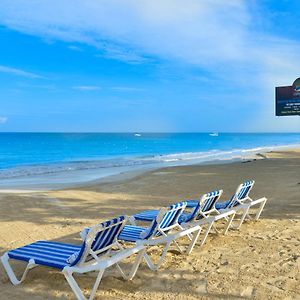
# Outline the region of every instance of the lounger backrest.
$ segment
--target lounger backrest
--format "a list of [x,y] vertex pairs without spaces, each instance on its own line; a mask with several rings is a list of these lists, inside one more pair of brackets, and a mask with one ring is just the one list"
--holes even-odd
[[181,215],[187,204],[187,202],[183,201],[184,202],[179,202],[170,206],[168,210],[164,215],[162,218],[159,223],[159,228],[162,229],[166,229],[173,225],[177,223],[178,221],[179,216]]
[[103,222],[93,227],[91,227],[82,245],[81,249],[77,255],[76,259],[70,264],[73,265],[79,264],[85,262],[87,258],[91,253],[100,254],[101,252],[105,252],[114,246],[116,242],[117,237],[125,225],[127,218],[124,216],[119,216],[121,217],[114,218],[108,221]]
[[[192,207],[188,204],[187,206],[188,208],[192,208],[190,212],[183,214],[179,217],[179,223],[186,223],[191,221],[197,218],[200,208],[201,204],[200,201],[193,200],[191,201],[196,202],[196,205]],[[187,204],[189,201],[188,199]]]
[[149,228],[147,229],[143,235],[143,239],[147,239],[151,237],[151,236],[155,236],[160,235],[160,231],[162,231],[166,232],[176,224],[177,224],[179,216],[181,215],[185,208],[187,204],[185,201],[171,205],[169,208],[162,208],[159,212],[156,218],[151,224]]
[[204,213],[206,213],[214,209],[215,209],[215,205],[221,196],[223,192],[223,190],[217,190],[204,194],[206,195],[203,195],[200,201],[200,210]]
[[247,198],[250,192],[254,185],[255,181],[253,180],[248,180],[250,181],[245,181],[245,182],[239,185],[235,193],[231,198],[227,206],[228,208],[236,206],[240,204],[243,200]]

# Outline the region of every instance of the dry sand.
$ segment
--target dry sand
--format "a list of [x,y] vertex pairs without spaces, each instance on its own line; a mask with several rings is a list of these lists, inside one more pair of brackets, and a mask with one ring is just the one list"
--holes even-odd
[[[104,184],[92,184],[77,188],[57,191],[26,193],[0,193],[0,254],[7,250],[38,240],[46,239],[76,243],[80,242],[78,232],[83,228],[123,213],[128,215],[146,209],[156,208],[184,199],[197,198],[202,194],[220,187],[224,189],[224,199],[228,198],[234,191],[239,183],[247,179],[255,179],[256,183],[252,193],[253,199],[265,196],[269,199],[259,222],[246,222],[239,231],[231,230],[227,236],[211,234],[203,248],[196,246],[192,254],[187,256],[170,251],[164,264],[158,272],[152,272],[143,264],[134,279],[129,282],[123,281],[113,269],[107,273],[98,290],[96,299],[260,299],[300,299],[300,150],[267,153],[255,160],[219,165],[175,167],[157,170],[120,182],[112,182]],[[54,269],[40,267],[31,271],[24,283],[16,287],[12,287],[1,265],[0,270],[0,299],[75,299],[63,276]],[[90,288],[93,279],[89,276],[80,276],[79,284],[86,290]],[[17,263],[16,269],[19,274],[23,267]],[[152,252],[156,257],[160,250],[156,248]]]

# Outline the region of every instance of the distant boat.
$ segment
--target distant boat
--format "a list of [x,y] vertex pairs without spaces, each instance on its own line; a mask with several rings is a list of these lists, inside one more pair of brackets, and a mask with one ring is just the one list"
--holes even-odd
[[142,134],[136,133],[135,132],[134,136],[140,137],[141,135]]
[[219,135],[219,133],[210,133],[209,135],[214,137],[218,137]]

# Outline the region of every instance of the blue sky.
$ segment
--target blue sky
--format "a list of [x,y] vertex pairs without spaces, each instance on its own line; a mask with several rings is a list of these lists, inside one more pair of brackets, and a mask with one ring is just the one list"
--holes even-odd
[[279,85],[290,85],[300,74],[300,1],[187,0],[164,0],[160,1],[140,0],[98,0],[73,1],[1,0],[0,8],[0,131],[78,131],[82,132],[115,131],[184,131],[232,131],[236,132],[259,131],[300,131],[300,117],[274,117],[274,86]]

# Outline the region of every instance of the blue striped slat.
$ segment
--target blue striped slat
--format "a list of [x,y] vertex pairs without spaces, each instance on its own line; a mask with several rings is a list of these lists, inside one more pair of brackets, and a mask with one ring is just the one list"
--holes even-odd
[[[118,237],[119,239],[127,241],[135,242],[140,239],[146,239],[153,235],[153,234],[158,235],[159,235],[159,233],[154,231],[157,227],[157,221],[158,220],[154,219],[150,226],[151,227],[146,228],[139,226],[126,225],[123,229]],[[186,204],[186,202],[179,202],[181,203],[177,203],[170,206],[170,210],[166,212],[159,224],[160,228],[162,229],[170,226],[173,225],[177,218],[181,210]],[[175,210],[171,210],[175,208]]]
[[202,207],[201,208],[202,212],[210,211],[210,210],[214,208],[215,204],[219,197],[220,193],[220,191],[218,190],[206,194],[207,197],[204,202]]
[[142,233],[147,233],[145,232],[149,229],[140,226],[126,225],[125,225],[118,237],[119,239],[132,242],[136,242],[137,240],[142,239],[141,236]]
[[231,195],[233,196],[230,199],[230,200],[223,201],[222,203],[217,203],[216,205],[216,209],[220,209],[221,208],[223,209],[227,209],[235,206],[239,204],[239,202],[235,200],[235,195]]
[[[116,237],[119,233],[119,231],[122,225],[122,221],[124,221],[125,217],[126,216],[121,216],[119,217],[99,224],[105,227],[103,228],[111,226],[110,228],[105,229],[99,232],[96,236],[90,248],[94,251],[96,251],[106,247],[110,245],[115,241]],[[113,226],[110,225],[115,225]]]
[[[143,221],[152,221],[158,216],[159,210],[147,210],[149,211],[144,211],[134,215],[134,217],[136,220]],[[168,220],[172,218],[174,216],[176,216],[176,212],[174,211],[175,212],[170,212],[166,214],[162,220],[161,219],[160,226],[162,228],[164,228],[168,226]],[[180,202],[170,206],[170,209],[174,208],[177,205],[185,202]],[[180,207],[182,207],[181,205]],[[196,204],[197,206],[197,203]]]
[[34,259],[37,264],[43,265],[60,269],[62,269],[69,264],[65,261],[75,252],[82,250],[82,246],[77,246],[75,245],[56,242],[39,241],[13,250],[12,250],[7,253],[10,258],[29,262],[30,259]]
[[193,210],[193,212],[189,213],[187,213],[183,212],[179,217],[178,222],[179,224],[189,222],[192,218],[193,220],[194,214],[195,216],[194,212],[196,210]]
[[188,208],[192,208],[198,206],[199,204],[199,200],[188,200],[186,201],[187,203],[186,207]]
[[238,203],[235,199],[236,194],[235,196],[235,194],[231,196],[230,200],[225,201],[224,203],[226,204],[225,207],[226,208],[234,207],[234,206],[238,205]]
[[187,203],[186,208],[193,208],[191,212],[183,212],[179,217],[178,222],[179,224],[188,222],[194,219],[197,215],[200,208],[200,204],[199,200],[188,200]]
[[136,220],[145,221],[150,221],[154,220],[157,216],[159,212],[159,210],[147,210],[149,211],[144,211],[134,215],[134,217]]
[[[249,181],[247,181],[242,184],[240,189],[239,189],[235,195],[233,195],[232,200],[235,199],[241,200],[245,199],[248,195],[255,182],[256,181],[251,180]],[[239,202],[235,200],[234,201],[234,202],[228,206],[233,207],[239,205]]]
[[162,229],[173,225],[176,221],[178,217],[181,212],[181,209],[186,206],[186,202],[180,202],[170,206],[170,210],[166,213],[162,219],[159,224],[159,227]]
[[248,181],[244,183],[243,184],[243,185],[237,196],[238,199],[241,200],[248,196],[250,190],[254,184],[254,181]]
[[[100,223],[99,225],[103,227],[103,230],[96,234],[91,246],[91,250],[96,251],[101,250],[101,249],[109,246],[113,243],[114,243],[119,233],[120,229],[123,224],[122,222],[125,220],[125,216],[121,216],[111,220]],[[75,258],[70,265],[73,266],[77,264],[82,258],[83,253],[86,251],[86,247],[85,240],[79,253],[74,253],[75,257]],[[106,228],[104,227],[108,227],[111,226],[112,227],[104,229]],[[113,226],[110,225],[116,224]]]
[[216,206],[217,209],[223,208],[227,208],[234,207],[240,204],[237,200],[241,200],[240,201],[247,197],[249,193],[255,182],[254,180],[250,180],[241,184],[241,187],[237,190],[236,194],[233,195],[229,201],[223,202],[225,203],[225,207],[223,207],[217,208],[221,205]]
[[221,209],[225,209],[227,208],[229,203],[231,202],[229,201],[225,201],[223,202],[217,202],[215,205],[215,206],[217,210]]

